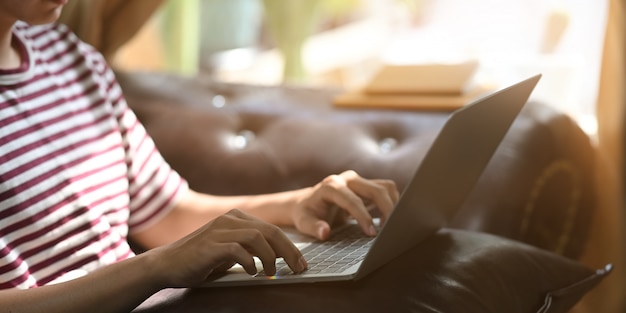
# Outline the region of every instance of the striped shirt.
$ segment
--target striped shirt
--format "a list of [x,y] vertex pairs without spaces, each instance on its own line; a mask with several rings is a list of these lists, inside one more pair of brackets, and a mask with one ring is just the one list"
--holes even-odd
[[133,256],[127,241],[128,230],[137,231],[155,222],[170,210],[187,187],[186,182],[167,165],[125,101],[113,74],[101,55],[90,46],[82,42],[63,25],[29,26],[19,21],[13,28],[13,44],[21,53],[23,64],[17,69],[0,71],[0,288],[31,288],[68,279]]

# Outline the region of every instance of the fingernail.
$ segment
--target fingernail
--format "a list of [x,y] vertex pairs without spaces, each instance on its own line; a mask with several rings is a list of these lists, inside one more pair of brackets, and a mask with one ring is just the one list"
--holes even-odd
[[299,268],[299,272],[301,272],[307,269],[308,265],[303,255],[302,257],[300,257],[298,264]]
[[372,225],[371,224],[368,231],[370,236],[375,236],[377,232],[375,227]]

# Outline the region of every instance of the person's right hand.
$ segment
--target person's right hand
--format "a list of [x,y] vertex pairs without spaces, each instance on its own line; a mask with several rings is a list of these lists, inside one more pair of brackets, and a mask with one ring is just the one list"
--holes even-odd
[[146,254],[151,254],[165,280],[164,284],[168,287],[192,287],[207,281],[211,274],[225,271],[236,263],[240,264],[249,274],[254,275],[257,271],[253,257],[257,257],[261,260],[265,274],[270,275],[275,274],[276,268],[275,262],[277,257],[282,257],[294,272],[301,272],[305,270],[307,265],[301,253],[297,248],[278,227],[260,220],[235,209],[209,222],[199,229],[174,243],[148,251]]

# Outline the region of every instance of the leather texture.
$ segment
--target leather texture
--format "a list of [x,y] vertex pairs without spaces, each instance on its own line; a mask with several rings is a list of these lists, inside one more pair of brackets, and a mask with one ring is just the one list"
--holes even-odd
[[531,313],[566,313],[588,291],[610,273],[610,268],[594,271],[572,260],[535,247],[489,234],[460,230],[444,229],[390,263],[357,282],[326,283],[248,287],[180,289],[166,289],[151,297],[134,311],[143,313],[194,312],[304,312],[400,312],[423,313]]

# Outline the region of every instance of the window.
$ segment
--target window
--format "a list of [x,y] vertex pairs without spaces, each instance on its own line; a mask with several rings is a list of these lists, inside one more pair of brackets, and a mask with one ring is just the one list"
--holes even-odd
[[[272,2],[281,11],[302,9],[297,14],[286,12],[290,17],[299,16],[280,29],[304,29],[306,17],[310,15],[314,24],[302,50],[302,66],[309,75],[304,83],[318,85],[336,85],[346,88],[352,88],[364,83],[380,64],[408,64],[438,62],[449,63],[471,59],[479,62],[480,66],[475,78],[479,84],[499,86],[539,73],[544,74],[532,97],[555,107],[573,116],[588,133],[595,133],[595,110],[601,54],[604,35],[607,1],[559,0],[268,0],[169,0],[152,25],[152,30],[161,41],[161,59],[167,59],[167,53],[177,55],[189,66],[190,60],[200,73],[229,81],[273,84],[282,83],[283,56],[275,48],[276,42],[269,18],[278,18],[279,14],[266,11],[266,4]],[[128,67],[138,66],[139,62],[122,62]]]

